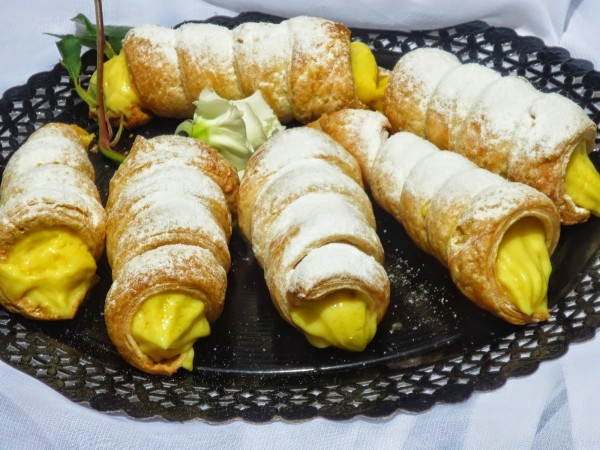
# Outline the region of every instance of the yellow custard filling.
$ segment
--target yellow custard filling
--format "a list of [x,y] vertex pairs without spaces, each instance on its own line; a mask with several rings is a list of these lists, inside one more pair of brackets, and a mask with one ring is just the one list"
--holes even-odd
[[6,259],[0,265],[0,287],[6,296],[13,300],[22,299],[21,304],[27,311],[40,311],[57,319],[68,319],[74,316],[78,306],[96,279],[96,262],[87,247],[81,239],[66,229],[58,228],[34,231],[27,234],[11,248]]
[[380,76],[379,69],[375,58],[369,47],[364,43],[359,41],[351,42],[351,61],[352,73],[356,92],[359,100],[370,108],[375,110],[382,111],[384,93],[388,82],[388,76]]
[[318,348],[324,348],[330,346],[352,351],[362,351],[373,338],[377,329],[377,315],[370,305],[369,299],[362,293],[348,289],[344,289],[333,293],[317,301],[293,308],[291,312],[292,322],[302,330],[310,344]]
[[552,269],[549,255],[545,242],[545,235],[543,226],[539,220],[534,218],[524,218],[512,225],[505,234],[500,244],[495,265],[495,270],[498,281],[506,290],[514,305],[525,314],[538,316],[540,318],[548,318],[547,299],[548,282]]
[[565,176],[565,184],[566,192],[571,198],[576,205],[589,210],[594,216],[600,216],[600,175],[593,164],[588,155],[585,142],[580,142],[576,147],[568,163]]
[[131,325],[131,333],[142,351],[155,362],[166,360],[185,354],[182,367],[191,371],[193,367],[194,352],[193,345],[198,338],[210,335],[210,326],[205,315],[205,306],[202,301],[189,295],[176,292],[163,292],[151,296],[144,301],[134,316]]
[[87,132],[87,131],[76,125],[70,125],[71,129],[75,131],[82,146],[87,149],[90,144],[94,138],[96,136],[95,135]]
[[[108,119],[112,119],[116,121],[120,120],[122,114],[126,126],[138,125],[146,122],[151,118],[148,114],[142,110],[140,97],[132,82],[128,68],[125,54],[122,50],[121,52],[104,63],[103,70],[103,90],[106,110]],[[90,90],[95,97],[97,89],[97,74],[95,71],[90,80]]]

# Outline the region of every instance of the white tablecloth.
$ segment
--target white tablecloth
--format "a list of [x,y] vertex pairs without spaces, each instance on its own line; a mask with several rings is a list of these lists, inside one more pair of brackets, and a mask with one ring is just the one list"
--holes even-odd
[[[0,449],[45,448],[75,449],[84,448],[266,448],[470,448],[536,449],[559,448],[597,449],[600,444],[600,390],[597,386],[600,375],[600,339],[571,346],[566,355],[556,360],[544,362],[534,374],[523,378],[512,378],[502,387],[492,392],[476,393],[463,403],[451,405],[437,405],[428,412],[412,415],[399,413],[382,420],[358,418],[344,422],[317,419],[295,424],[279,422],[258,425],[237,421],[221,425],[210,425],[203,422],[167,423],[160,421],[142,421],[107,415],[73,403],[40,382],[0,362]],[[349,25],[392,28],[430,28],[451,25],[473,19],[484,19],[491,24],[513,27],[520,33],[537,35],[550,45],[560,45],[570,50],[573,56],[590,60],[600,68],[600,3],[590,0],[569,1],[517,0],[443,2],[434,0],[302,1],[288,2],[217,0],[210,3],[191,0],[130,0],[126,2],[104,0],[105,23],[135,25],[150,23],[172,26],[186,19],[203,19],[217,14],[234,15],[239,11],[254,10],[289,16],[297,14],[318,15],[342,21]],[[75,27],[69,19],[81,11],[93,18],[93,2],[72,0],[2,0],[0,6],[0,94],[12,86],[25,83],[29,75],[49,69],[59,60],[53,37],[42,34],[73,32]]]

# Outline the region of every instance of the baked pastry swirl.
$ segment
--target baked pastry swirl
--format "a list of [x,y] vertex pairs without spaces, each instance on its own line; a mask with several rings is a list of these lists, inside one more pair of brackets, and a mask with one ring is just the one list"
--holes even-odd
[[465,156],[480,166],[509,179],[530,185],[550,197],[559,209],[562,223],[573,224],[586,220],[590,214],[600,215],[600,176],[587,157],[594,147],[596,126],[584,111],[570,99],[555,93],[544,93],[537,90],[524,78],[515,76],[502,77],[491,69],[475,64],[463,64],[452,54],[435,48],[421,48],[408,53],[400,59],[392,71],[384,99],[384,112],[390,121],[393,131],[408,131],[426,138],[440,148],[452,150]]
[[94,181],[95,173],[86,151],[90,138],[85,131],[75,126],[57,123],[50,123],[35,131],[13,155],[5,167],[0,190],[0,303],[8,310],[33,319],[56,320],[73,318],[88,292],[97,280],[95,263],[103,253],[105,236],[105,213]]
[[232,229],[231,206],[235,205],[239,183],[235,168],[209,146],[193,139],[177,136],[161,136],[151,139],[137,138],[129,154],[112,178],[107,206],[107,257],[112,269],[113,281],[105,302],[105,318],[109,336],[121,355],[132,365],[148,373],[171,374],[181,367],[191,370],[194,356],[194,342],[210,333],[210,325],[222,312],[230,263],[228,244]]
[[525,184],[512,182],[479,167],[460,155],[440,149],[412,133],[402,132],[389,136],[390,124],[381,113],[362,110],[347,110],[325,115],[312,125],[326,131],[358,159],[375,200],[401,223],[409,235],[421,249],[434,256],[448,269],[455,284],[474,303],[511,323],[520,324],[548,319],[547,288],[551,269],[550,256],[557,245],[560,233],[560,220],[556,207],[548,197]]
[[373,337],[389,303],[389,281],[383,266],[384,252],[376,232],[372,206],[362,187],[360,169],[354,158],[324,133],[307,128],[296,128],[277,133],[251,157],[240,186],[239,209],[239,226],[246,238],[251,242],[254,253],[265,274],[265,278],[274,304],[284,319],[303,332],[310,343],[318,347],[332,346],[353,351],[363,350]]

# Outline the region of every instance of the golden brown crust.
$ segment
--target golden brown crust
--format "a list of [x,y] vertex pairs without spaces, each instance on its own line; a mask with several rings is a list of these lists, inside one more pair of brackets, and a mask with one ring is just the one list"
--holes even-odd
[[281,121],[285,123],[293,119],[294,115],[292,108],[292,96],[290,90],[290,71],[292,63],[292,51],[288,27],[269,23],[246,23],[240,25],[233,30],[234,42],[234,58],[236,70],[245,96],[251,96],[256,90],[261,90],[264,99],[272,107],[274,112]]
[[292,98],[292,106],[295,118],[304,124],[316,119],[326,112],[336,111],[351,106],[356,100],[356,96],[351,68],[350,49],[350,31],[344,26],[340,24],[310,17],[296,17],[287,21],[293,43],[290,79]]
[[561,215],[561,222],[565,225],[580,223],[588,219],[590,215],[589,211],[576,205],[566,193],[565,180],[567,165],[578,143],[584,142],[589,153],[595,146],[596,125],[577,104],[558,94],[552,93],[538,96],[528,108],[528,115],[532,120],[520,122],[515,134],[520,145],[512,151],[507,178],[528,184],[547,195],[557,206]]
[[[121,253],[127,255],[133,252],[141,251],[149,245],[157,245],[156,240],[163,241],[176,238],[176,233],[183,242],[193,245],[196,239],[206,239],[206,234],[202,228],[194,230],[181,228],[174,230],[157,230],[158,234],[143,237],[135,236],[129,241],[128,230],[133,228],[130,222],[151,221],[155,208],[178,208],[179,197],[202,209],[198,212],[201,216],[203,210],[208,210],[216,223],[228,237],[232,230],[232,219],[223,193],[219,186],[193,166],[169,166],[154,164],[137,171],[128,178],[126,186],[119,190],[118,197],[112,196],[107,223],[107,232],[108,238],[106,248],[107,258],[114,270],[121,264],[112,257],[119,241],[133,249]],[[174,179],[178,180],[176,190],[173,194],[173,201],[163,206],[165,186],[169,186]],[[218,260],[228,269],[230,261],[229,253],[221,240],[221,249],[218,254]]]
[[[505,184],[505,179],[486,170],[476,167],[472,167],[455,174],[450,178],[439,184],[435,197],[430,202],[426,219],[427,237],[431,254],[448,268],[449,262],[448,245],[454,233],[458,221],[462,214],[466,204],[472,204],[476,195],[489,195],[494,192],[496,186]],[[477,186],[476,190],[472,186]]]
[[344,26],[324,19],[303,16],[287,20],[277,25],[268,23],[245,23],[232,30],[211,24],[187,24],[175,30],[148,25],[131,29],[124,40],[124,48],[131,78],[144,107],[157,115],[177,118],[191,116],[199,93],[207,86],[226,99],[236,99],[251,95],[259,89],[280,120],[285,123],[294,118],[302,122],[308,122],[327,112],[358,105],[351,69],[350,54],[350,31]]
[[[461,156],[448,152],[432,152],[424,157],[410,169],[405,178],[401,194],[398,199],[392,199],[397,205],[397,210],[401,212],[401,221],[410,237],[421,249],[430,254],[437,254],[433,247],[436,242],[430,242],[430,230],[428,226],[432,223],[432,216],[429,210],[431,203],[442,186],[452,177],[456,174],[473,168],[473,164]],[[439,242],[441,248],[435,250],[441,250],[447,246],[447,242]],[[385,181],[380,179],[376,184],[380,185]],[[477,186],[470,185],[473,189]],[[463,204],[461,210],[465,208]]]
[[537,90],[524,78],[513,76],[502,77],[491,69],[474,64],[448,66],[444,62],[448,57],[441,50],[418,49],[401,58],[394,69],[385,95],[384,110],[394,129],[411,131],[442,147],[464,155],[478,165],[513,181],[528,184],[551,198],[559,210],[564,225],[579,223],[588,219],[589,211],[576,205],[566,193],[565,174],[570,157],[578,143],[584,142],[590,152],[593,147],[597,127],[583,110],[572,101],[555,93],[543,93]]
[[469,118],[471,105],[490,83],[500,78],[500,74],[476,63],[458,65],[451,69],[441,78],[434,91],[426,113],[426,138],[440,149],[452,149],[456,147],[457,132],[464,121]]
[[[546,315],[526,314],[516,307],[506,294],[505,290],[496,278],[495,267],[499,246],[505,233],[513,224],[526,217],[536,218],[544,225],[548,254],[552,254],[557,245],[560,233],[560,221],[556,208],[547,197],[520,183],[504,183],[478,193],[471,201],[468,209],[465,208],[457,223],[456,228],[448,244],[448,267],[457,286],[465,295],[482,308],[513,324],[524,324],[548,319]],[[506,208],[505,204],[511,204],[510,210]]]
[[108,202],[107,255],[112,271],[114,281],[107,298],[105,310],[109,335],[122,356],[132,365],[149,373],[171,374],[183,364],[184,355],[169,360],[156,362],[142,352],[131,333],[131,321],[141,304],[151,295],[166,292],[181,292],[203,301],[208,322],[216,320],[222,311],[227,281],[226,274],[231,262],[228,245],[232,230],[232,220],[228,205],[236,202],[239,182],[235,168],[214,149],[194,139],[172,135],[148,139],[138,136],[129,155],[119,168],[111,181]]
[[[14,155],[6,166],[0,191],[0,261],[5,259],[13,246],[29,232],[47,229],[65,229],[79,237],[88,248],[93,257],[98,261],[104,250],[106,216],[100,201],[100,197],[94,182],[94,170],[87,157],[87,153],[80,140],[80,134],[71,125],[53,123],[44,126],[32,134],[26,142]],[[31,310],[23,300],[10,298],[0,291],[0,302],[8,309],[33,319],[52,320],[70,318],[75,315],[79,304],[73,306],[71,317],[59,316],[37,308]]]
[[238,196],[239,181],[236,169],[214,149],[206,144],[191,138],[172,135],[146,139],[138,135],[128,156],[115,173],[110,182],[106,210],[108,215],[107,228],[107,254],[114,274],[132,257],[154,248],[174,242],[200,245],[213,251],[215,257],[227,270],[231,262],[227,244],[232,231],[232,216]]
[[359,109],[344,109],[339,111],[324,114],[317,121],[312,122],[309,126],[323,131],[329,135],[353,156],[359,163],[365,186],[370,186],[369,178],[370,168],[377,153],[390,134],[391,125],[386,117],[379,112]]
[[188,101],[193,101],[197,100],[202,90],[207,87],[213,89],[219,96],[229,99],[239,99],[245,96],[235,69],[234,47],[233,36],[229,29],[215,24],[201,24],[189,23],[178,28],[176,49],[179,59],[179,63],[183,84]]
[[[384,97],[383,111],[390,121],[393,131],[408,131],[422,137],[426,135],[426,117],[429,104],[439,80],[450,70],[460,64],[459,60],[452,54],[435,48],[421,48],[410,52],[403,56],[397,63],[391,73]],[[431,65],[428,61],[432,61]]]
[[463,155],[481,167],[507,178],[512,151],[514,147],[521,145],[515,131],[519,122],[524,119],[523,114],[527,107],[539,94],[526,79],[519,77],[501,77],[487,86],[470,109],[470,113],[457,132],[454,151]]
[[265,271],[265,276],[274,304],[282,316],[292,324],[291,309],[298,305],[321,300],[324,296],[341,289],[350,289],[361,292],[369,298],[379,321],[383,317],[389,302],[389,281],[382,266],[383,249],[375,232],[375,221],[369,200],[361,185],[361,174],[356,161],[324,133],[310,128],[296,128],[279,133],[252,156],[240,187],[240,225],[251,243],[258,261]]
[[421,249],[433,255],[449,268],[453,281],[466,296],[479,306],[514,324],[523,324],[548,318],[524,314],[513,304],[502,286],[497,282],[494,269],[499,245],[507,229],[523,217],[535,217],[545,225],[547,251],[552,254],[557,244],[560,232],[560,221],[557,209],[548,197],[527,185],[510,182],[496,175],[478,168],[467,160],[456,154],[437,150],[432,144],[407,133],[400,133],[390,138],[381,150],[373,165],[372,188],[375,199],[399,221]]
[[237,203],[239,180],[235,167],[226,160],[212,147],[198,140],[171,135],[165,135],[148,140],[138,136],[125,160],[119,167],[110,182],[110,189],[111,195],[107,201],[106,207],[108,212],[116,200],[123,185],[122,179],[144,170],[156,163],[166,164],[170,162],[194,167],[200,170],[212,179],[222,190],[226,198],[228,205],[234,217]]
[[[402,132],[392,136],[377,150],[372,163],[363,165],[369,170],[367,176],[373,196],[380,205],[397,219],[420,248],[436,257],[443,265],[449,268],[453,281],[466,296],[479,306],[512,323],[519,324],[548,319],[544,314],[529,315],[520,311],[509,298],[508,294],[496,279],[495,266],[499,246],[505,233],[513,224],[526,217],[536,218],[543,224],[549,255],[556,247],[560,232],[559,214],[551,200],[543,194],[524,184],[508,182],[504,178],[478,167],[458,154],[439,150],[430,143],[410,133]],[[363,111],[350,112],[342,112],[324,116],[316,125],[326,129],[328,125],[335,128],[329,132],[351,152],[358,155],[371,155],[375,150],[369,148],[371,140],[363,137],[381,134],[381,121],[369,120],[370,113]],[[336,115],[347,120],[328,120]]]
[[130,260],[117,275],[107,295],[105,307],[105,320],[109,336],[119,352],[128,363],[148,373],[170,375],[179,369],[183,362],[183,355],[164,361],[155,362],[140,349],[131,333],[131,322],[142,303],[151,296],[158,293],[176,291],[204,301],[207,319],[210,323],[218,318],[222,312],[226,286],[226,273],[209,251],[197,246],[176,244],[159,247]]
[[192,115],[194,107],[187,97],[182,83],[175,46],[176,38],[174,30],[155,26],[146,25],[127,34],[123,42],[123,46],[132,82],[136,88],[143,106],[158,116],[180,118],[188,117]]
[[[72,168],[94,181],[95,173],[94,168],[86,152],[81,150],[82,146],[80,139],[80,134],[74,126],[61,123],[48,123],[32,133],[30,137],[22,145],[17,152],[13,153],[7,166],[9,170],[5,169],[2,175],[2,186],[13,182],[15,178],[41,165],[50,164],[61,164]],[[56,139],[57,134],[64,138]]]

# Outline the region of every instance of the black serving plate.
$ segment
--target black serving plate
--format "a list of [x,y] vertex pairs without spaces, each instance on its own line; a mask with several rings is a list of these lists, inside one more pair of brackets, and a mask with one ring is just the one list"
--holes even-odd
[[[570,343],[591,338],[600,324],[600,220],[593,218],[588,223],[564,229],[552,261],[554,269],[548,292],[552,315],[548,322],[520,327],[511,326],[471,305],[455,288],[446,270],[435,260],[417,249],[397,222],[376,207],[379,233],[386,251],[386,265],[391,281],[391,306],[372,344],[362,353],[348,353],[333,349],[317,350],[277,315],[250,247],[236,231],[230,244],[233,260],[224,314],[213,326],[211,336],[196,343],[195,370],[190,373],[182,370],[171,377],[147,375],[125,364],[108,339],[103,320],[103,304],[111,279],[106,259],[101,259],[99,269],[101,279],[73,322],[42,323],[21,318],[0,308],[0,359],[52,387],[70,399],[100,411],[123,413],[140,418],[160,417],[178,421],[196,419],[218,422],[239,418],[255,422],[276,419],[297,420],[320,416],[339,420],[359,415],[382,417],[398,411],[422,412],[438,402],[459,402],[469,397],[473,391],[499,388],[508,377],[532,374],[541,361],[565,354]],[[536,37],[520,37],[511,29],[495,28],[479,21],[441,30],[402,32],[353,29],[353,38],[366,42],[374,49],[379,64],[390,69],[402,54],[419,46],[436,46],[455,53],[463,62],[474,61],[508,74],[523,75],[541,90],[561,92],[581,105],[597,124],[600,120],[600,74],[586,61],[572,59],[564,48],[547,47]],[[1,167],[34,130],[51,121],[70,122],[95,132],[95,123],[87,118],[86,107],[74,93],[67,72],[58,64],[52,71],[33,75],[25,85],[7,90],[0,102],[0,137]],[[91,154],[103,198],[115,165],[97,154]],[[207,20],[230,28],[247,21],[278,21],[282,19],[248,12],[235,18],[217,17]],[[178,122],[158,118],[134,133],[149,136],[173,132]],[[84,72],[88,78],[94,70],[95,54],[91,51],[84,56]],[[125,136],[123,149],[130,144],[134,134]]]

